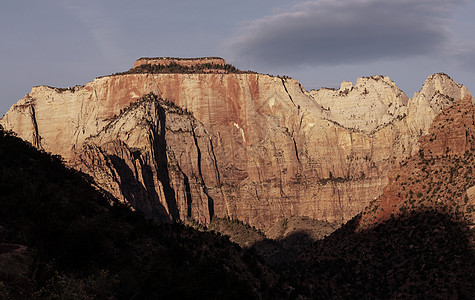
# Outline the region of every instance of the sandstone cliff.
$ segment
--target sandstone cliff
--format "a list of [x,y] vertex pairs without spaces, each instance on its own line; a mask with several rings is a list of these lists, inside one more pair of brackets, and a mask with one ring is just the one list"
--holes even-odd
[[87,138],[70,163],[76,168],[90,174],[100,186],[112,194],[115,198],[128,201],[134,208],[145,213],[147,217],[162,221],[191,218],[207,224],[214,215],[213,198],[219,198],[219,176],[211,138],[204,126],[187,112],[158,98],[152,93],[134,102],[111,120],[105,127],[96,134]]
[[345,127],[369,133],[373,132],[397,119],[405,116],[407,112],[408,97],[391,81],[389,77],[377,76],[371,77],[359,78],[354,86],[351,82],[343,82],[339,90],[326,89],[322,89],[315,91],[311,91],[310,95],[326,109],[326,118],[333,120]]
[[[41,149],[63,156],[68,163],[90,174],[101,188],[156,219],[189,217],[206,223],[213,216],[236,218],[261,228],[268,227],[279,219],[296,215],[342,223],[356,215],[372,200],[378,197],[388,182],[388,173],[391,165],[419,151],[418,137],[425,132],[437,112],[469,93],[465,87],[455,84],[447,75],[437,74],[428,78],[422,90],[410,99],[387,78],[378,76],[359,79],[355,85],[343,84],[340,90],[306,91],[296,80],[251,73],[198,74],[127,74],[98,78],[84,86],[71,89],[60,89],[43,86],[36,87],[8,111],[0,123]],[[169,102],[157,100],[135,102],[149,92]]]

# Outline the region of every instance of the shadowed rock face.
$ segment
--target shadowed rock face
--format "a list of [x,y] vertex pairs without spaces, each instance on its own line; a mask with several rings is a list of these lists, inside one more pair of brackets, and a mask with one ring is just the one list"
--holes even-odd
[[[279,219],[297,215],[341,223],[355,216],[372,200],[378,197],[387,183],[389,170],[394,163],[417,152],[419,148],[418,140],[434,117],[421,111],[437,111],[469,93],[465,87],[455,84],[447,75],[437,74],[429,77],[420,93],[411,100],[386,77],[361,78],[353,88],[341,87],[349,91],[325,96],[319,91],[306,92],[296,80],[259,74],[130,74],[98,78],[84,86],[63,90],[44,86],[36,87],[8,111],[0,123],[40,148],[63,156],[70,165],[91,174],[101,188],[155,219],[192,218],[207,223],[213,215],[240,219],[259,228],[269,227]],[[143,94],[153,93],[170,102],[166,103],[155,98],[137,102]],[[366,109],[355,109],[355,103],[362,103]]]

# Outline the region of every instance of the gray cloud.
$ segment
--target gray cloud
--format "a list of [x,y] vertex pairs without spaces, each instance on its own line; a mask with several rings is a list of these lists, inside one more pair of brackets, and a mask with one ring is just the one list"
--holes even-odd
[[422,55],[439,54],[443,52],[452,35],[449,26],[449,16],[453,7],[466,2],[462,0],[321,0],[317,1],[309,1],[296,5],[288,12],[283,12],[252,21],[242,26],[236,35],[227,41],[225,46],[231,53],[233,61],[269,65],[327,65],[340,63],[347,64],[359,63],[381,59],[398,59]]
[[102,55],[102,57],[115,64],[128,62],[130,63],[125,51],[120,43],[121,37],[120,31],[121,29],[121,23],[114,18],[111,8],[99,2],[93,1],[85,3],[80,3],[79,1],[65,0],[57,1],[58,4],[62,6],[74,16],[83,23],[84,27],[89,31],[92,39]]
[[475,68],[475,40],[466,40],[458,38],[453,38],[450,44],[448,44],[445,50],[444,56],[450,59],[450,60],[455,66],[461,70],[470,70],[472,73]]

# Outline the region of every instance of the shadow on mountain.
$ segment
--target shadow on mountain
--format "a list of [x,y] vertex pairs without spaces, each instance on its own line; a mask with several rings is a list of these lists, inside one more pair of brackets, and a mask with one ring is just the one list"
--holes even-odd
[[291,261],[317,240],[322,239],[336,230],[340,225],[318,220],[303,216],[293,216],[288,218],[284,218],[277,221],[269,228],[265,230],[265,232],[236,219],[214,217],[209,225],[208,230],[214,231],[229,236],[230,240],[240,245],[242,248],[254,250],[267,263],[274,266]]
[[473,234],[464,221],[455,220],[452,216],[435,211],[414,211],[387,221],[372,228],[357,232],[358,216],[325,239],[317,242],[283,268],[290,281],[298,287],[294,293],[313,298],[368,298],[387,299],[391,298],[472,299],[475,294],[474,274],[475,266],[475,254],[473,246]]
[[153,129],[150,134],[150,144],[153,145],[154,157],[156,161],[158,179],[162,185],[165,198],[168,208],[169,213],[173,220],[179,220],[179,213],[177,205],[175,192],[170,183],[167,152],[167,141],[165,137],[166,133],[166,113],[164,108],[160,105],[156,105],[157,111],[158,111],[159,121],[158,128]]
[[119,187],[125,199],[127,199],[134,209],[144,213],[145,217],[152,219],[160,223],[165,222],[170,224],[171,220],[166,210],[160,202],[158,194],[156,193],[153,178],[153,174],[150,166],[143,164],[142,165],[141,173],[145,186],[134,176],[134,174],[125,161],[125,160],[115,155],[109,155],[108,157],[111,161],[120,178]]
[[178,223],[157,225],[113,199],[106,198],[89,184],[80,172],[65,168],[59,157],[42,152],[0,128],[0,298],[5,299],[228,299],[275,299],[283,296],[283,290],[276,285],[278,276],[259,261],[251,252],[242,249],[227,238],[210,232],[199,232]]
[[[447,214],[431,210],[407,213],[368,229],[358,231],[359,217],[355,218],[323,240],[314,241],[304,232],[297,231],[277,241],[263,240],[254,243],[251,250],[244,250],[224,236],[210,232],[199,232],[178,224],[158,226],[138,213],[96,191],[84,178],[82,173],[64,167],[59,157],[37,151],[34,147],[0,130],[0,295],[7,299],[103,299],[115,297],[122,299],[192,299],[271,299],[288,298],[288,291],[292,292],[289,298],[352,299],[391,299],[396,298],[449,299],[472,299],[475,294],[475,252],[473,246],[474,234],[465,223]],[[253,249],[274,264],[275,272],[265,266],[253,253]]]
[[296,231],[282,239],[276,240],[266,238],[256,242],[251,246],[261,258],[263,258],[265,262],[271,265],[279,265],[284,263],[288,263],[295,259],[316,241],[310,237],[310,235],[302,231]]

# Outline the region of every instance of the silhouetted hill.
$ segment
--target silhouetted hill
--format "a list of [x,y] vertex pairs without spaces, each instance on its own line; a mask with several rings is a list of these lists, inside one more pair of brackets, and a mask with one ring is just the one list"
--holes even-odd
[[271,288],[277,281],[277,276],[260,263],[250,252],[244,251],[226,237],[207,232],[200,232],[179,224],[157,226],[122,204],[105,196],[93,188],[82,173],[64,167],[59,157],[40,152],[30,145],[0,129],[0,293],[4,299],[26,299],[37,298],[60,299],[89,299],[113,297],[121,299],[156,299],[160,298],[185,299],[195,298],[222,299],[274,298],[281,294]]
[[316,243],[287,267],[286,272],[300,288],[296,291],[312,298],[328,299],[472,299],[475,295],[475,252],[472,245],[473,234],[463,222],[454,220],[452,216],[432,210],[413,211],[388,220],[374,227],[357,232],[359,217],[356,217],[334,233],[330,237]]

